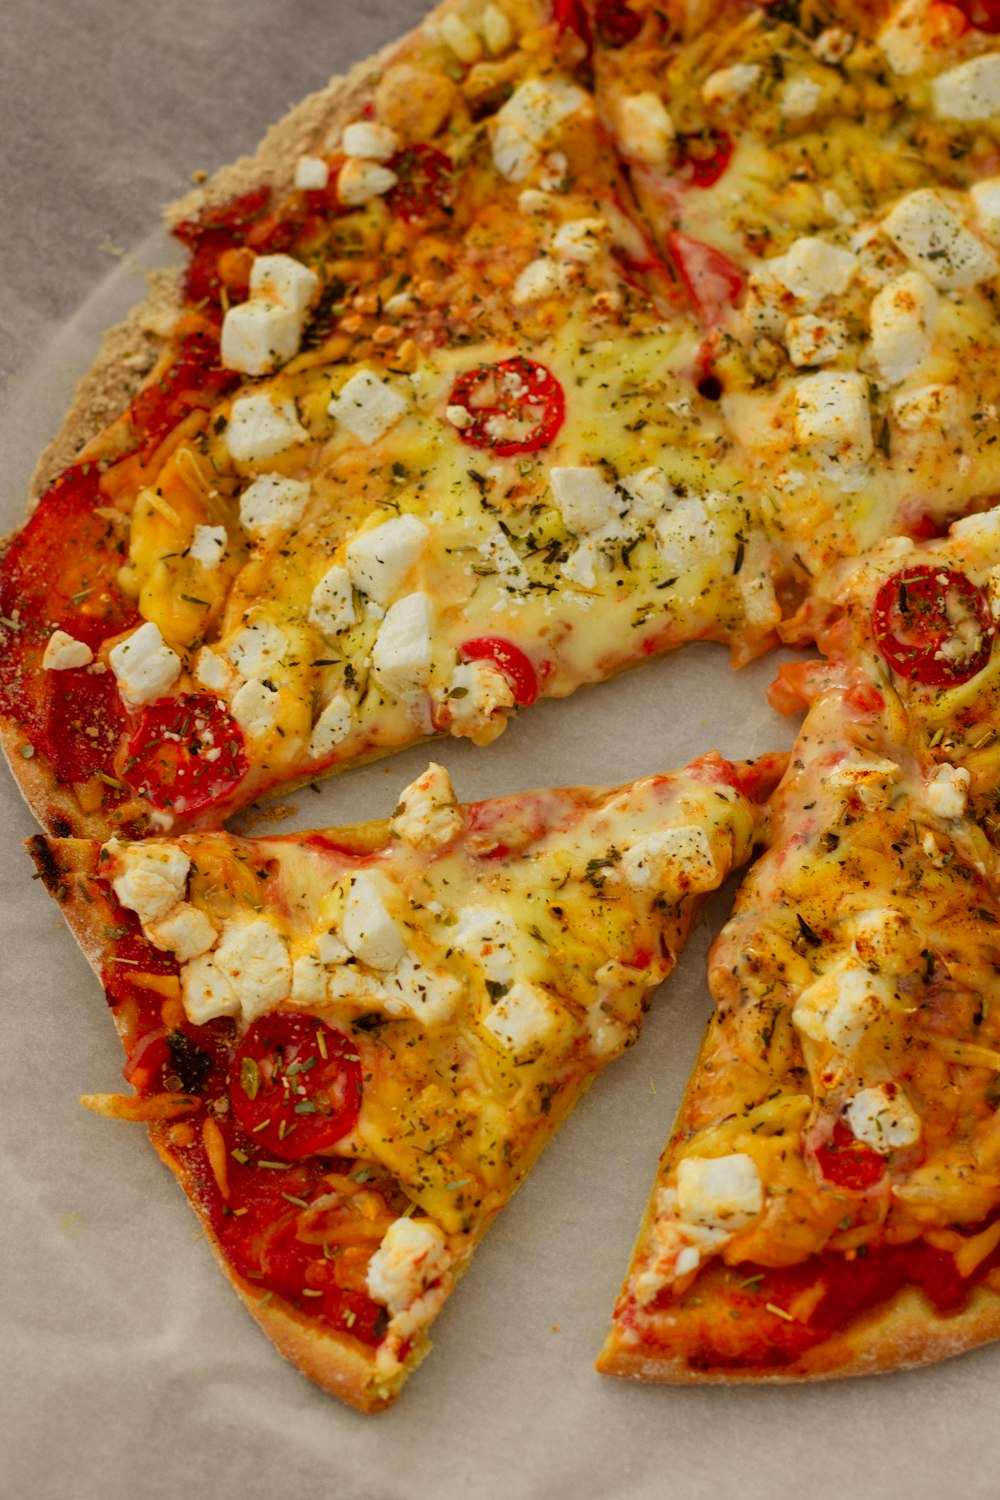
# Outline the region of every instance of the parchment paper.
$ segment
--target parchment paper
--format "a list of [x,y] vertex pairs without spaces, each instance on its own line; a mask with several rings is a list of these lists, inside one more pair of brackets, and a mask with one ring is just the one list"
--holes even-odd
[[[35,828],[7,776],[0,777],[3,1044],[0,1053],[0,1497],[8,1499],[325,1496],[346,1500],[677,1500],[995,1497],[1000,1489],[1000,1437],[994,1417],[1000,1349],[986,1350],[928,1371],[870,1381],[758,1390],[644,1388],[600,1379],[591,1368],[625,1267],[639,1216],[708,1011],[703,959],[732,892],[708,910],[678,971],[660,993],[639,1046],[604,1074],[487,1238],[435,1330],[435,1350],[391,1412],[363,1419],[313,1388],[276,1354],[223,1283],[180,1193],[148,1147],[143,1130],[88,1116],[76,1103],[79,1092],[120,1088],[120,1050],[100,991],[19,846]],[[141,281],[98,247],[107,239],[149,264],[164,248],[150,233],[162,204],[185,189],[189,173],[246,152],[289,103],[416,21],[421,0],[369,0],[365,7],[314,0],[75,0],[6,0],[0,49],[0,127],[5,145],[0,428],[0,525],[15,525],[34,456],[56,427],[75,378],[94,356],[98,331],[141,295]],[[611,783],[682,762],[711,747],[737,757],[788,744],[793,727],[768,712],[763,697],[774,659],[732,676],[723,651],[694,647],[562,703],[541,704],[485,751],[447,742],[436,749],[465,799],[551,783]],[[428,755],[418,750],[298,794],[292,828],[384,815]]]

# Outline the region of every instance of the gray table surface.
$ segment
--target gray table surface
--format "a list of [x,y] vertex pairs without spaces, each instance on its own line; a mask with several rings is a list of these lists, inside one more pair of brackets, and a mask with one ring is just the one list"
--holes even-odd
[[[34,829],[8,778],[0,780],[0,996],[5,1009],[0,1077],[0,1500],[325,1496],[346,1500],[562,1500],[739,1497],[744,1500],[995,1497],[1000,1489],[995,1385],[1000,1353],[990,1349],[926,1372],[865,1383],[751,1391],[646,1390],[600,1380],[590,1371],[649,1182],[707,1011],[702,965],[718,902],[638,1047],[604,1077],[481,1248],[473,1271],[439,1322],[432,1356],[392,1413],[364,1420],[318,1393],[275,1355],[222,1284],[180,1199],[139,1133],[80,1112],[79,1092],[118,1087],[120,1059],[100,993],[17,847]],[[5,0],[0,35],[0,205],[0,530],[16,522],[31,461],[93,349],[97,327],[137,290],[121,287],[120,252],[143,248],[164,204],[186,189],[194,168],[210,169],[248,150],[289,104],[420,18],[421,0]],[[732,679],[721,653],[699,647],[563,704],[544,704],[484,753],[448,744],[440,752],[467,798],[543,782],[612,781],[671,765],[712,746],[744,755],[787,741],[789,729],[761,706],[769,662]],[[419,752],[351,775],[299,810],[300,823],[380,814],[427,757]]]

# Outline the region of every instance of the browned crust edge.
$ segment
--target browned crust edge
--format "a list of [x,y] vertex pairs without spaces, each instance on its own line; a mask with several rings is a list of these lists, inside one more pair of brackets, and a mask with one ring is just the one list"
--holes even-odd
[[789,1384],[887,1373],[914,1368],[952,1358],[1000,1337],[1000,1295],[987,1286],[976,1287],[968,1305],[961,1313],[942,1317],[914,1286],[903,1288],[889,1303],[865,1315],[843,1332],[835,1335],[783,1370],[692,1369],[683,1358],[667,1356],[652,1349],[629,1345],[619,1327],[613,1328],[595,1364],[598,1372],[640,1381],[678,1385],[761,1384]]

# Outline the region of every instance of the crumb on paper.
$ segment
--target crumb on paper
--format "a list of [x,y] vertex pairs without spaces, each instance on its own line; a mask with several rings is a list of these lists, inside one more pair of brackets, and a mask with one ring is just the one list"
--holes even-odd
[[657,1093],[657,1089],[655,1081],[651,1076],[649,1079],[649,1088],[651,1093],[655,1095]]
[[276,803],[265,805],[253,803],[232,820],[231,829],[242,835],[259,826],[267,826],[281,822],[297,813],[299,805],[288,803]]
[[207,171],[203,169],[197,169],[192,172],[192,180],[196,185],[200,185],[206,181],[208,177]]
[[57,1229],[71,1239],[78,1239],[85,1231],[84,1221],[79,1213],[74,1211],[64,1214],[57,1222]]
[[106,232],[98,247],[100,252],[106,254],[120,258],[126,254],[124,247],[115,244],[109,233]]
[[558,1333],[560,1330],[560,1326],[557,1322],[551,1325],[551,1329],[552,1333]]

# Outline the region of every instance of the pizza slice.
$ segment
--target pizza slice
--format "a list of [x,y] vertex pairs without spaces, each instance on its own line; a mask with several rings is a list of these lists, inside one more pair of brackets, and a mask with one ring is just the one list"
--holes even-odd
[[701,898],[751,853],[783,756],[737,767],[712,754],[685,769],[607,791],[583,788],[537,792],[459,807],[446,771],[436,764],[404,791],[388,822],[252,841],[212,832],[138,842],[33,839],[37,866],[103,983],[127,1057],[124,1073],[135,1095],[85,1097],[84,1103],[110,1117],[147,1122],[153,1145],[187,1192],[228,1280],[277,1347],[320,1385],[362,1410],[384,1407],[428,1350],[427,1330],[482,1235],[599,1069],[637,1039],[649,995],[673,967]]
[[[834,0],[820,4],[666,4],[645,0],[598,0],[588,6],[599,112],[613,131],[646,223],[700,320],[703,335],[689,365],[689,384],[714,398],[772,548],[772,567],[785,600],[810,596],[828,568],[894,535],[934,536],[958,516],[987,506],[1000,487],[1000,463],[991,434],[1000,391],[995,307],[1000,245],[1000,54],[995,7],[959,0]],[[782,633],[801,639],[793,605]]]
[[[189,250],[187,268],[115,338],[40,474],[46,489],[0,567],[0,713],[7,756],[40,821],[53,832],[136,834],[216,825],[259,796],[442,732],[487,742],[539,695],[560,696],[692,638],[725,640],[742,661],[771,644],[781,614],[753,500],[732,463],[718,408],[691,389],[686,369],[700,330],[640,226],[618,158],[595,112],[585,48],[536,0],[468,5],[455,0],[392,51],[301,106],[269,136],[256,159],[224,172],[174,211],[173,232]],[[135,365],[156,361],[136,392]]]
[[921,547],[900,538],[849,571],[830,594],[836,621],[823,641],[828,661],[784,670],[776,696],[781,706],[812,700],[785,777],[773,800],[769,849],[749,874],[711,957],[710,982],[717,1009],[665,1154],[599,1368],[608,1373],[673,1382],[822,1378],[888,1370],[944,1358],[1000,1335],[1000,1020],[995,1005],[1000,905],[997,852],[1000,515],[995,511],[956,522],[948,539]]

